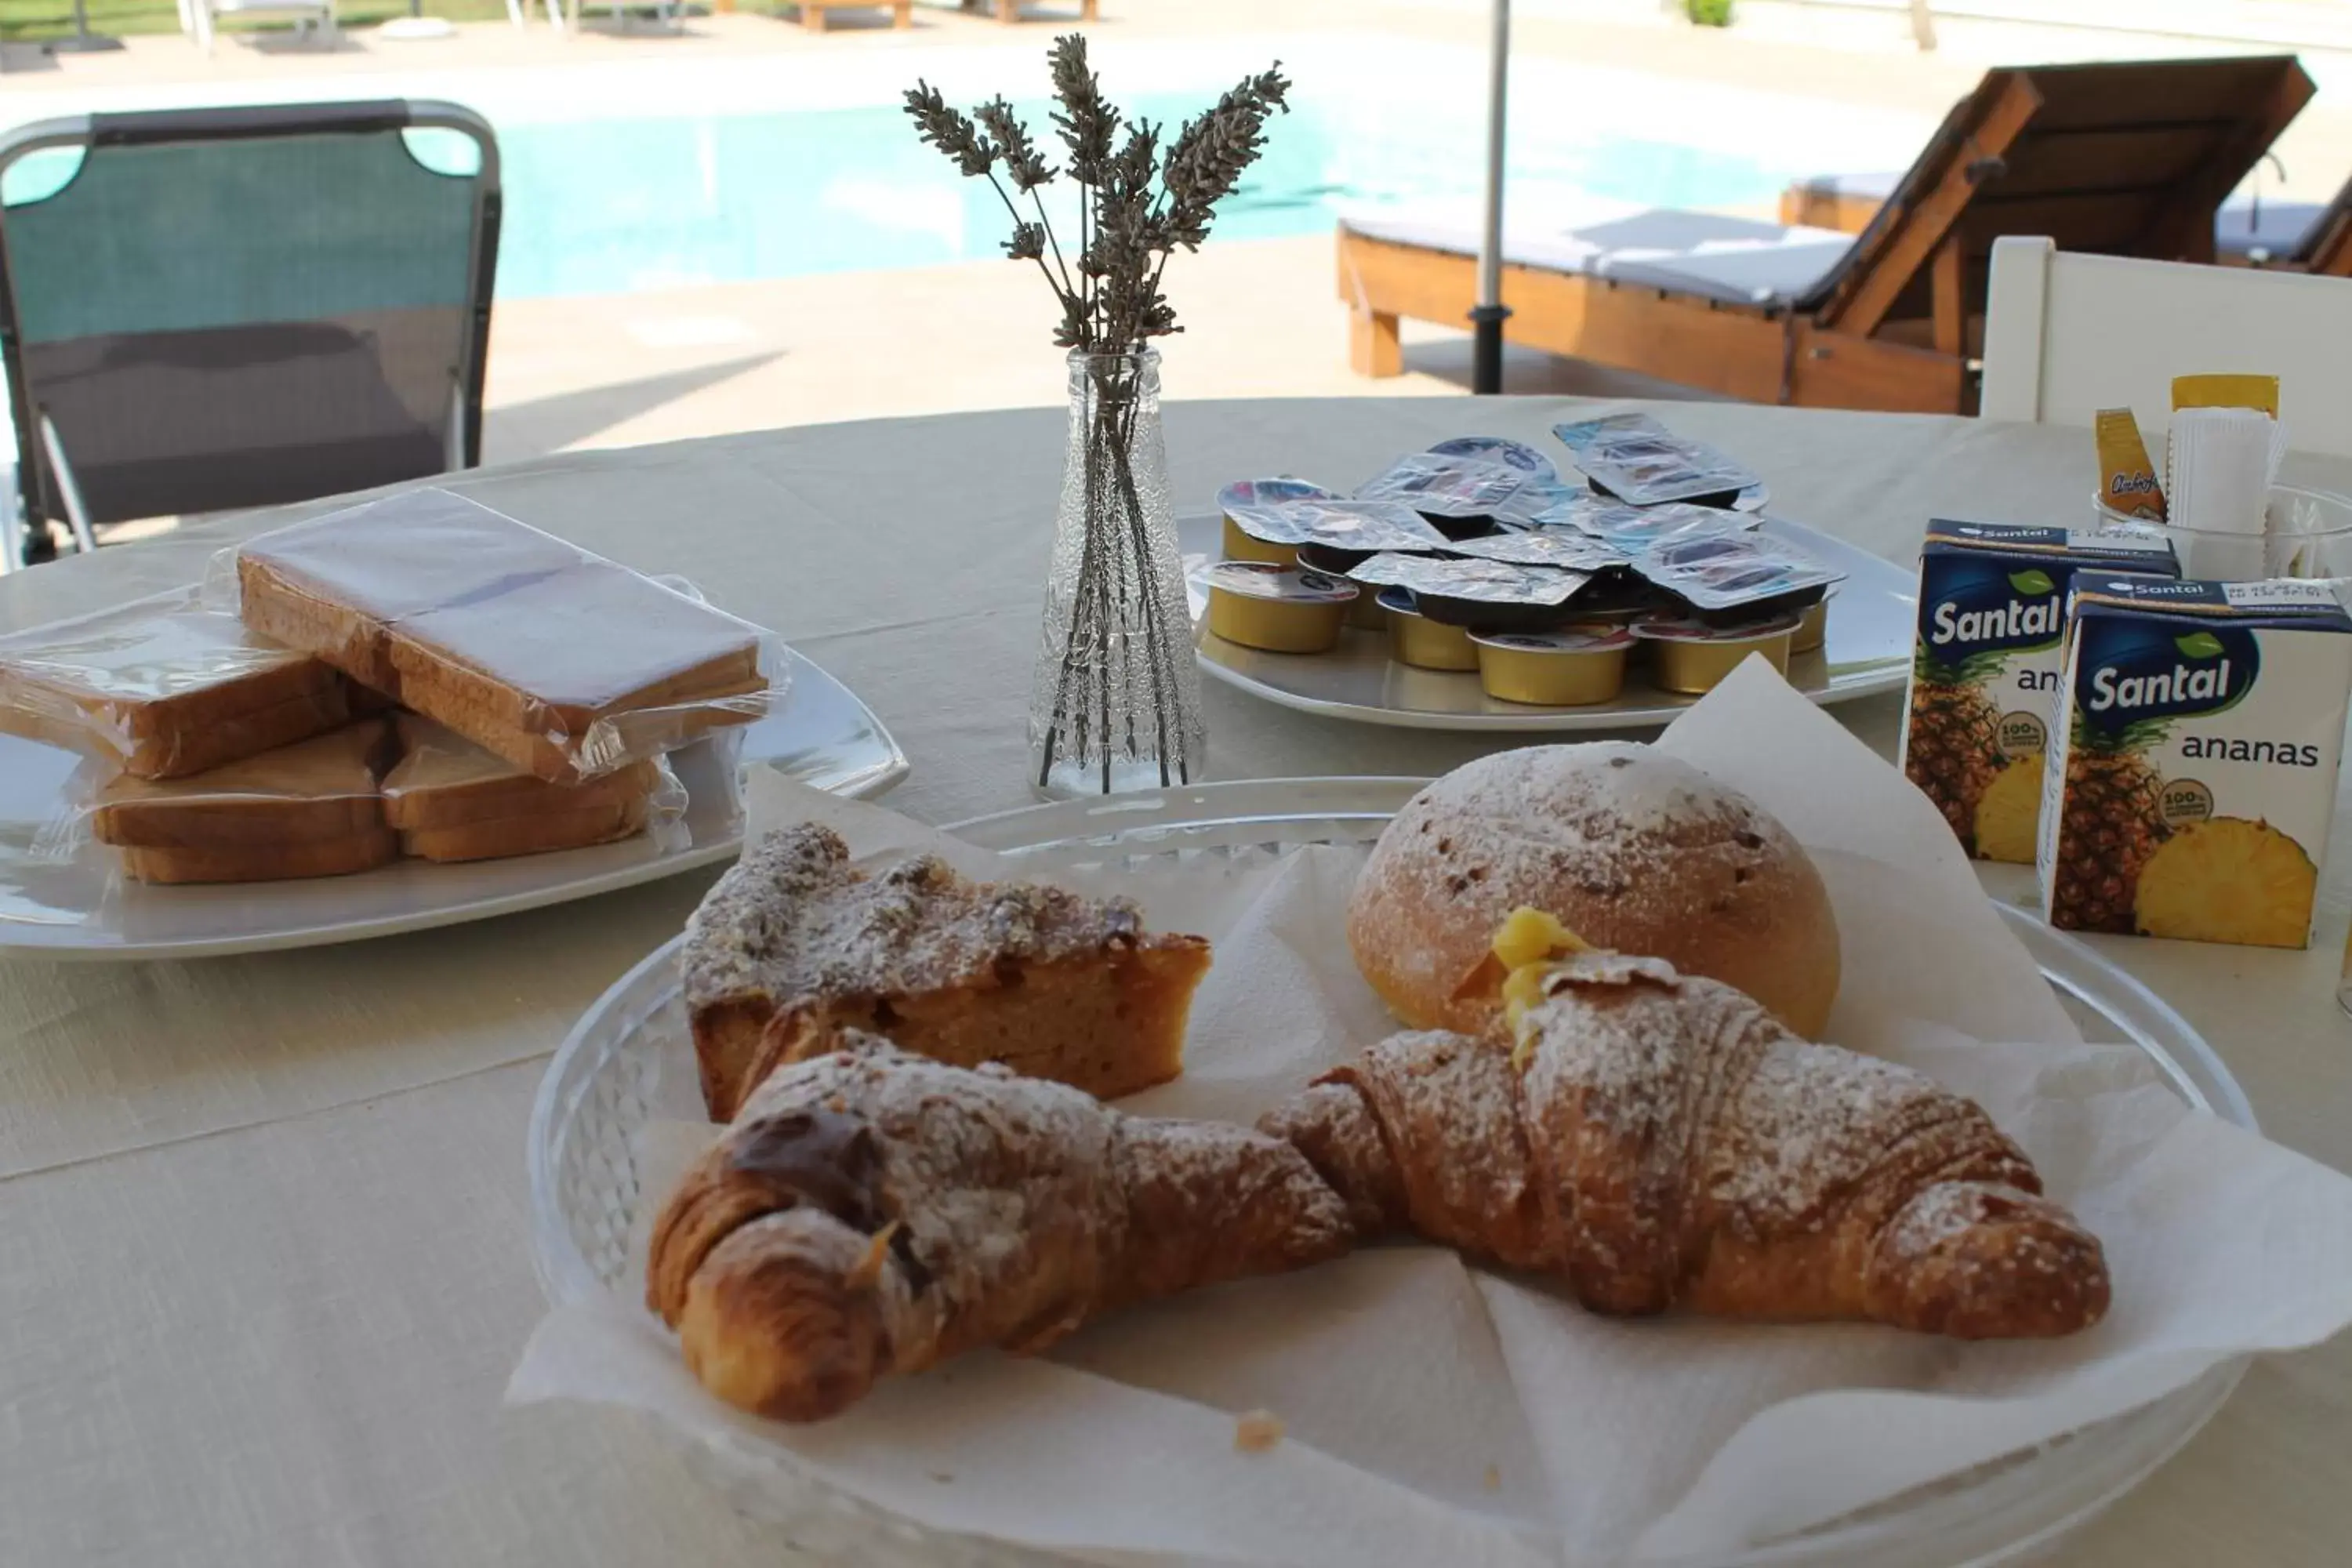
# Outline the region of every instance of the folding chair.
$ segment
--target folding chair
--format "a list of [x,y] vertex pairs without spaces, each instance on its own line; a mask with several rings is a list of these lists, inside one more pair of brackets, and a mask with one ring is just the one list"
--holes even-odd
[[497,142],[486,121],[455,103],[393,100],[176,110],[47,120],[0,136],[0,178],[36,153],[80,160],[55,188],[0,207],[0,347],[16,432],[24,521],[39,542],[55,518],[88,550],[100,522],[276,504],[388,483],[478,463],[482,396],[500,209]]

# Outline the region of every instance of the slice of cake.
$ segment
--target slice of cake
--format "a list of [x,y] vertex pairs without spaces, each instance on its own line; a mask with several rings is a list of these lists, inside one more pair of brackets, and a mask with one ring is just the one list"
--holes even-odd
[[973,883],[934,858],[914,858],[869,875],[851,866],[846,847],[832,831],[810,823],[770,834],[721,879],[688,924],[682,967],[707,1106],[714,1119],[727,1121],[772,1068],[849,1026],[887,1037],[901,1047],[959,1067],[992,1062],[1111,1100],[1171,1079],[1181,1071],[1183,1032],[1192,993],[1210,963],[1209,942],[1197,936],[1146,933],[1138,910],[1127,900],[1095,900],[1045,885]]

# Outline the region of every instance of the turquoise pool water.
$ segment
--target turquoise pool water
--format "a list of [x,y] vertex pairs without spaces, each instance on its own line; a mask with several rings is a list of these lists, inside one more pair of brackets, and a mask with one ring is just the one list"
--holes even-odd
[[[836,271],[924,266],[997,255],[1007,220],[985,182],[961,179],[941,155],[919,142],[899,109],[879,107],[771,114],[524,124],[499,130],[508,202],[498,290],[504,297],[591,294]],[[1274,121],[1265,155],[1221,213],[1214,238],[1276,237],[1329,231],[1338,202],[1468,194],[1475,189],[1481,146],[1477,105],[1441,105],[1398,113],[1380,105],[1308,105]],[[1796,171],[1750,157],[1579,127],[1570,114],[1533,108],[1514,117],[1511,178],[1678,207],[1769,202]],[[1173,124],[1202,105],[1201,94],[1138,100],[1137,112]],[[1034,128],[1046,128],[1045,104],[1022,105]]]
[[[986,182],[961,178],[895,105],[770,113],[525,121],[499,125],[506,205],[497,291],[501,298],[602,294],[829,272],[918,267],[997,256],[1009,222]],[[1423,101],[1331,83],[1271,124],[1265,153],[1220,213],[1212,240],[1328,233],[1339,204],[1474,195],[1483,161],[1484,116],[1477,101],[1434,92]],[[1515,189],[1561,187],[1671,207],[1769,204],[1802,165],[1597,128],[1620,115],[1556,93],[1514,109],[1509,174]],[[11,167],[0,197],[11,204],[41,199],[72,178],[79,153],[41,153]],[[471,173],[473,144],[447,132],[409,132],[411,152],[430,168]],[[1211,91],[1137,98],[1134,111],[1171,127],[1214,98]],[[1019,105],[1033,128],[1049,130],[1047,104]]]

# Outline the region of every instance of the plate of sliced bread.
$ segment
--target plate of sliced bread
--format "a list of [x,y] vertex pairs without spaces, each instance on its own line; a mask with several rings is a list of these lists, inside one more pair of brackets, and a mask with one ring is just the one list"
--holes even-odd
[[427,489],[260,534],[223,559],[211,582],[0,637],[0,950],[49,956],[189,957],[332,942],[455,923],[620,889],[725,859],[740,845],[740,765],[761,761],[827,792],[868,796],[898,782],[908,763],[881,722],[845,687],[762,628],[446,492]]

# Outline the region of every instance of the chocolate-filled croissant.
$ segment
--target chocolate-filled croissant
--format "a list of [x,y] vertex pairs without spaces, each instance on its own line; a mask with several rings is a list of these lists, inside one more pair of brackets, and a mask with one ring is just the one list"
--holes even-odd
[[652,1232],[647,1304],[679,1332],[688,1363],[712,1393],[742,1409],[808,1422],[840,1413],[886,1374],[912,1373],[982,1345],[1039,1352],[1102,1311],[1240,1277],[1287,1269],[1341,1255],[1352,1242],[1344,1205],[1290,1145],[1235,1125],[1129,1117],[1073,1089],[992,1067],[961,1069],[908,1053],[877,1037],[845,1032],[836,1049],[778,1068],[670,1196]]
[[2036,1171],[1978,1106],[1911,1069],[1795,1037],[1744,994],[1653,960],[1590,952],[1513,975],[1515,1042],[1436,1032],[1394,1036],[1262,1119],[1260,1129],[1293,1142],[1344,1197],[1363,1234],[1409,1233],[1511,1268],[1555,1277],[1588,1309],[1631,1315],[1681,1307],[1733,1318],[1862,1320],[1971,1339],[2062,1336],[2097,1322],[2108,1306],[2110,1283],[2100,1244],[2065,1209],[2042,1197]]

